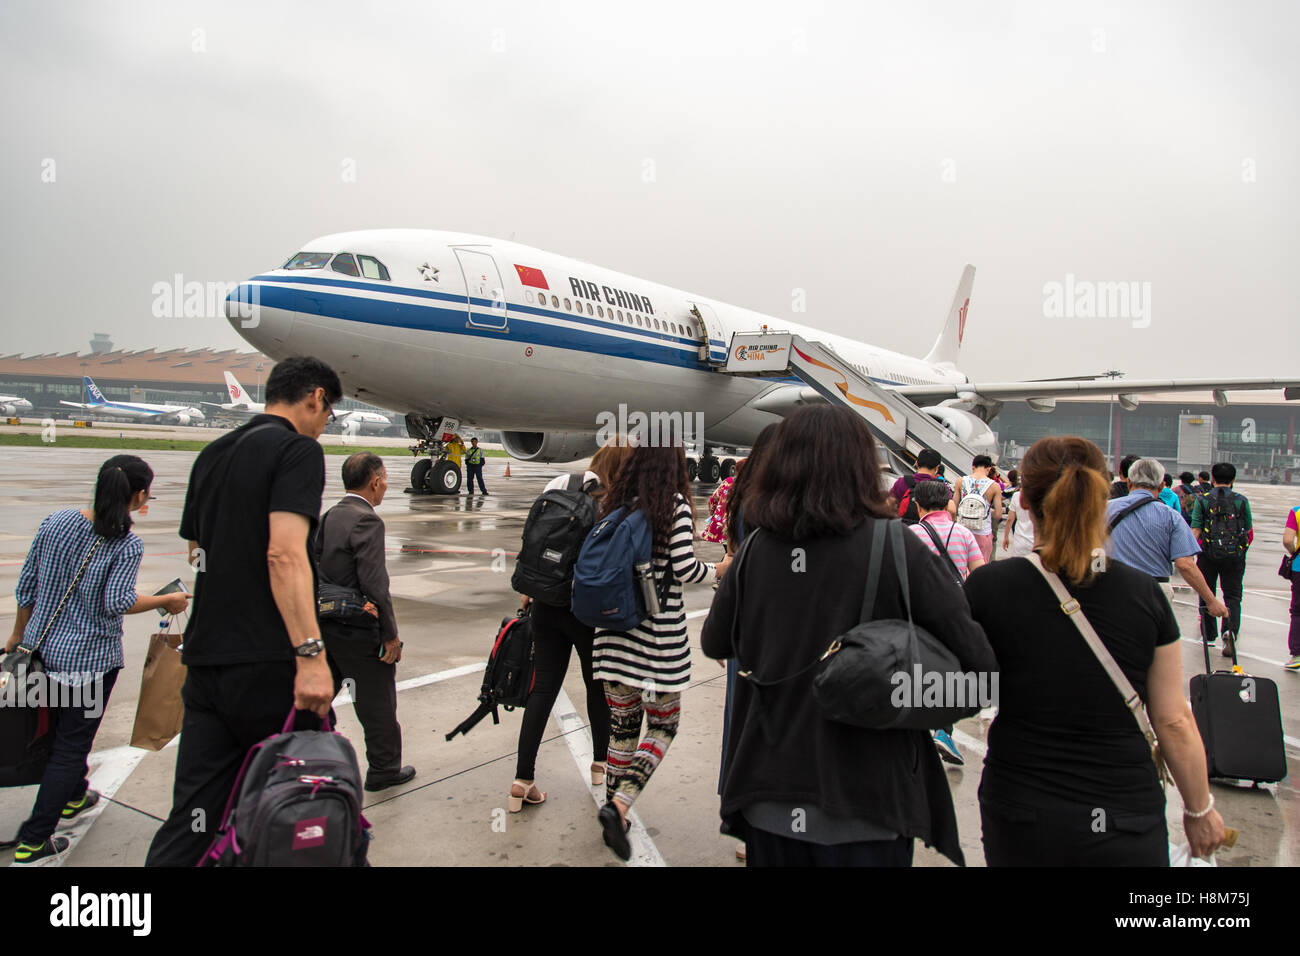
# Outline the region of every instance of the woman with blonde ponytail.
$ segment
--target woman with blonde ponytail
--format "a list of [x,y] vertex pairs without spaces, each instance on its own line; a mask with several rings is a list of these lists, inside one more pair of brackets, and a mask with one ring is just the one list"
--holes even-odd
[[1021,497],[1034,522],[1037,555],[1045,572],[1056,575],[1078,607],[1068,614],[1050,583],[1028,558],[1010,558],[973,571],[965,586],[974,619],[983,626],[1000,664],[999,711],[989,730],[988,751],[979,792],[985,854],[988,865],[1168,865],[1169,836],[1165,821],[1165,795],[1148,742],[1119,690],[1076,626],[1076,616],[1086,619],[1143,702],[1184,805],[1183,827],[1194,856],[1207,856],[1223,841],[1224,829],[1209,792],[1203,747],[1190,708],[1184,698],[1179,632],[1172,608],[1153,577],[1105,555],[1108,490],[1104,455],[1083,438],[1051,436],[1034,443],[1020,467]]

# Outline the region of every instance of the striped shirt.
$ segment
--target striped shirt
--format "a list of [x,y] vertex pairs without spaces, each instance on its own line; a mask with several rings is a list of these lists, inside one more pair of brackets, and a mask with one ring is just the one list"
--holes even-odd
[[[83,683],[89,674],[100,674],[124,666],[122,616],[137,600],[136,579],[143,552],[141,539],[130,532],[123,537],[104,540],[90,561],[77,586],[38,649],[49,677],[64,684]],[[53,513],[42,522],[23,565],[15,592],[18,606],[34,608],[24,633],[23,645],[30,647],[37,643],[98,536],[80,510],[72,509]]]
[[673,523],[667,549],[656,544],[654,554],[654,571],[656,582],[661,582],[671,560],[674,577],[661,613],[653,616],[627,632],[596,630],[593,650],[594,679],[621,683],[661,693],[683,691],[689,683],[690,669],[689,646],[683,600],[683,584],[704,581],[714,566],[697,560],[693,548],[693,528],[690,505],[680,494],[675,500]]
[[[964,580],[968,575],[972,561],[983,561],[983,555],[973,532],[964,526],[954,522],[946,510],[939,510],[928,513],[922,521],[938,535],[940,542],[945,544],[947,552]],[[930,534],[918,524],[910,526],[910,530],[933,554],[940,555],[939,550]]]

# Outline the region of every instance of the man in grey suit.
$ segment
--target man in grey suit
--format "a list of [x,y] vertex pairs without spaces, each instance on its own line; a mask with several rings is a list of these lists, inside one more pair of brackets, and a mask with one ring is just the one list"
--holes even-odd
[[386,469],[381,458],[366,451],[349,456],[341,470],[346,495],[322,517],[315,543],[320,578],[330,584],[359,591],[368,599],[365,611],[377,620],[355,624],[324,618],[319,622],[337,694],[346,679],[351,681],[355,710],[364,730],[368,768],[364,789],[373,792],[408,782],[417,773],[413,767],[401,765],[401,730],[396,718],[395,664],[400,660],[402,644],[398,637],[386,567],[384,523],[375,510],[388,490]]

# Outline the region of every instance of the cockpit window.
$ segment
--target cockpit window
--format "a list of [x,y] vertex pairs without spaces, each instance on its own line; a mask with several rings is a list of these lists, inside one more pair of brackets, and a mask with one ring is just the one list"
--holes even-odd
[[300,252],[294,256],[282,267],[287,270],[318,269],[324,268],[329,261],[330,253]]
[[340,253],[334,257],[331,265],[331,269],[336,272],[355,277],[359,277],[360,274],[354,257],[348,253]]
[[367,278],[386,281],[390,281],[389,271],[381,262],[373,257],[364,255],[357,256],[362,275]]

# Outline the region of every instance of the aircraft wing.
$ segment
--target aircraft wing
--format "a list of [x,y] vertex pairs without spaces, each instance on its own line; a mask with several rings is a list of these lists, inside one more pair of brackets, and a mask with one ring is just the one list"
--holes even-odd
[[991,383],[974,382],[951,385],[912,385],[896,387],[899,393],[921,405],[952,398],[968,398],[974,395],[993,401],[1008,401],[1075,396],[1123,395],[1156,392],[1205,391],[1216,392],[1283,389],[1285,397],[1290,400],[1300,399],[1300,379],[1245,378],[1241,379],[1179,379],[1175,380],[1131,379],[1048,380],[1042,381]]
[[95,407],[88,404],[82,403],[78,403],[65,400],[60,400],[60,404],[66,406],[83,410],[89,410]]

